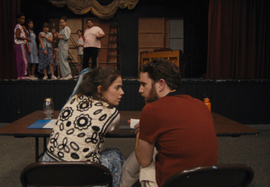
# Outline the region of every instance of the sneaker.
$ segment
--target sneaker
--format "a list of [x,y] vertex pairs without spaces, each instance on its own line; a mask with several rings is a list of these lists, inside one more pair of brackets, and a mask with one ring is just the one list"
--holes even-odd
[[25,80],[29,80],[30,78],[26,76],[22,76],[24,77],[21,77],[21,79]]
[[51,78],[51,80],[57,80],[57,77],[53,75]]
[[30,77],[30,80],[37,80],[38,78],[33,75],[30,75],[29,79]]
[[63,78],[63,80],[68,80],[73,79],[72,75],[70,73],[69,75]]
[[43,80],[47,80],[48,78],[48,76],[44,76],[43,79]]

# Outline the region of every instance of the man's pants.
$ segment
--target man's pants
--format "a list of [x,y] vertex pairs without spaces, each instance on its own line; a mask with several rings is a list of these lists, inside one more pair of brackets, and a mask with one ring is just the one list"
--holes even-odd
[[138,162],[134,151],[131,154],[122,167],[121,176],[120,187],[131,187],[139,178],[141,185],[141,187],[158,187],[156,182],[155,165],[155,157],[157,153],[156,149],[154,149],[153,157],[153,161],[152,162],[149,166],[142,168]]
[[91,69],[95,68],[96,66],[97,68],[97,58],[99,54],[99,50],[100,50],[99,48],[91,47],[87,47],[83,49],[83,69],[88,68],[89,68],[89,60],[91,57],[92,63]]

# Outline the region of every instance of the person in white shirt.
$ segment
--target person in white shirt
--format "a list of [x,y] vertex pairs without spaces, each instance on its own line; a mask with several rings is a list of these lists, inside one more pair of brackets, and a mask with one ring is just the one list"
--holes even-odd
[[94,26],[94,24],[93,20],[89,19],[87,19],[86,23],[88,27],[85,31],[84,34],[85,41],[84,45],[83,54],[83,69],[85,68],[89,68],[89,62],[90,56],[92,61],[92,65],[91,67],[92,69],[96,67],[97,67],[97,59],[101,45],[101,40],[105,35],[104,31],[99,27],[98,26]]
[[81,30],[77,30],[77,33],[79,38],[78,38],[76,47],[78,48],[77,60],[78,66],[78,73],[79,75],[82,70],[83,56],[84,41],[85,41],[83,34],[83,31]]

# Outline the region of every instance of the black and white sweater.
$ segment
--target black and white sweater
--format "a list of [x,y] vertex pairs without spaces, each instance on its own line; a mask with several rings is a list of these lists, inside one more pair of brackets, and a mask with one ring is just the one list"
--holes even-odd
[[105,137],[104,137],[107,132],[113,130],[115,125],[120,121],[120,114],[116,108],[109,108],[107,103],[91,99],[90,97],[84,96],[77,97],[77,95],[75,95],[66,103],[58,117],[57,121],[50,136],[50,139],[48,144],[46,153],[52,158],[57,161],[90,161],[99,162],[100,152],[103,146],[104,141]]

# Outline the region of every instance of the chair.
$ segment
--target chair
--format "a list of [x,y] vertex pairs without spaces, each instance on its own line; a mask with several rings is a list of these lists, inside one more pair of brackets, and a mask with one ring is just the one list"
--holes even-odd
[[83,162],[40,162],[33,163],[27,166],[22,170],[20,178],[23,187],[32,186],[77,186],[98,185],[109,185],[109,187],[112,187],[112,175],[108,168],[98,163],[92,162]]
[[163,183],[162,187],[247,187],[253,179],[254,175],[253,169],[248,166],[241,164],[228,164],[226,165],[209,166],[203,167],[199,167],[193,168],[179,172],[173,175],[169,178]]

